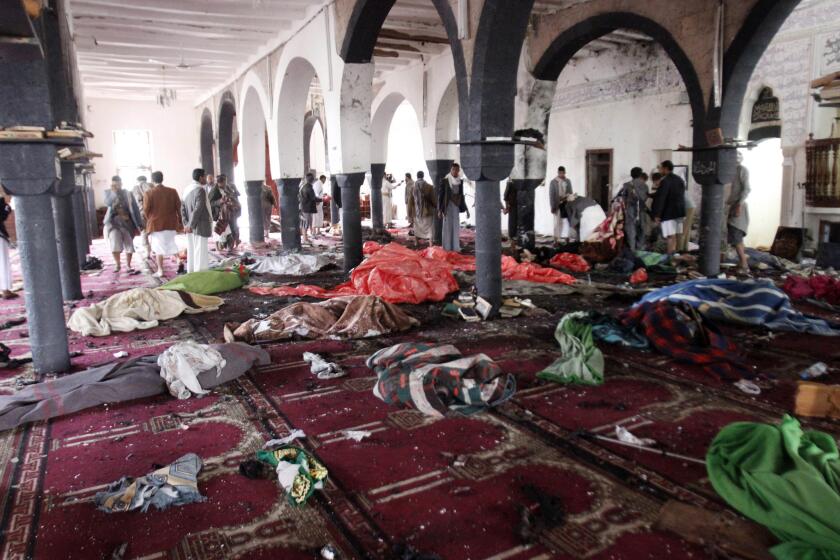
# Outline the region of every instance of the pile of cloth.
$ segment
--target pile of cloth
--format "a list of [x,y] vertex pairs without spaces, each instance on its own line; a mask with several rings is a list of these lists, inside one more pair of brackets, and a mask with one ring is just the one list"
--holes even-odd
[[835,439],[829,434],[817,431],[803,431],[797,420],[786,415],[779,426],[760,423],[737,422],[724,427],[712,442],[706,457],[708,477],[716,492],[731,506],[747,517],[767,527],[782,542],[769,550],[778,560],[824,560],[840,558],[840,479],[840,454]]
[[508,280],[522,280],[539,283],[562,284],[570,285],[578,281],[572,276],[555,269],[541,266],[536,264],[527,262],[519,263],[513,257],[507,256],[502,256],[501,266],[503,279]]
[[439,246],[431,246],[420,251],[420,255],[428,259],[432,259],[448,263],[454,270],[469,271],[476,271],[475,257],[463,254],[453,251],[448,251]]
[[827,275],[815,275],[810,277],[806,277],[795,275],[789,275],[782,289],[794,301],[813,299],[818,300],[833,305],[840,305],[840,280]]
[[565,384],[599,385],[603,383],[604,377],[604,356],[594,343],[591,325],[586,312],[577,312],[564,315],[555,330],[555,338],[559,344],[562,357],[537,374],[538,378]]
[[378,378],[373,390],[374,395],[386,403],[393,405],[399,404],[414,408],[431,417],[442,418],[451,410],[469,414],[500,404],[511,398],[516,390],[515,376],[502,372],[501,367],[484,354],[465,356],[452,345],[435,346],[418,343],[402,343],[383,349],[370,356],[366,362],[366,366],[374,370]]
[[558,253],[551,258],[549,262],[550,266],[566,270],[573,272],[582,273],[588,272],[591,268],[590,264],[580,255],[572,253]]
[[309,452],[299,447],[290,445],[283,445],[275,449],[267,449],[256,451],[256,459],[243,462],[240,466],[240,473],[249,478],[266,478],[269,470],[274,472],[278,481],[285,492],[289,503],[294,506],[301,506],[310,498],[314,491],[322,489],[325,481],[328,476],[328,471],[324,465]]
[[[51,379],[27,386],[11,395],[0,395],[0,431],[14,428],[28,423],[66,415],[95,406],[139,399],[166,393],[168,388],[167,377],[177,378],[175,370],[163,371],[158,356],[144,356],[96,367],[80,372]],[[199,394],[240,377],[256,365],[270,364],[270,356],[264,350],[241,343],[198,345],[203,353],[219,355],[222,363],[193,373],[192,377],[196,380]]]
[[754,280],[746,281],[715,279],[699,279],[679,283],[651,292],[643,297],[639,303],[656,302],[662,300],[686,304],[698,310],[706,319],[737,324],[764,327],[770,330],[800,332],[828,336],[840,336],[840,326],[821,319],[810,317],[794,310],[787,295],[768,280]]
[[407,314],[398,307],[376,296],[347,296],[333,298],[321,303],[297,302],[281,309],[264,319],[252,319],[236,327],[232,334],[233,339],[248,342],[261,342],[288,339],[296,336],[313,339],[324,338],[364,338],[405,331],[420,324],[417,320]]
[[98,509],[108,513],[123,512],[138,509],[145,513],[152,504],[160,511],[172,506],[178,506],[207,500],[198,492],[197,477],[203,465],[202,460],[195,453],[188,453],[169,465],[138,478],[124,477],[108,486],[104,491],[96,493],[94,501]]
[[210,270],[194,272],[182,275],[159,287],[159,289],[181,291],[193,294],[210,295],[229,291],[241,288],[247,280],[247,273],[244,269],[240,272],[227,270]]
[[323,269],[332,264],[332,260],[329,256],[322,254],[313,255],[292,253],[287,254],[259,257],[255,257],[255,263],[246,266],[252,273],[264,274],[287,275],[301,276],[314,273]]
[[77,308],[68,320],[68,328],[85,336],[107,336],[114,332],[129,332],[140,329],[148,329],[158,326],[159,321],[172,319],[184,313],[194,314],[217,310],[224,302],[221,298],[180,291],[145,288],[135,288],[112,295],[104,301],[85,308]]
[[384,247],[379,242],[373,241],[365,241],[363,244],[363,254],[367,256],[371,255],[377,252]]
[[251,288],[252,292],[262,295],[291,296],[329,298],[352,295],[376,295],[390,303],[404,303],[417,304],[427,301],[442,301],[450,293],[458,289],[458,285],[452,274],[452,266],[433,259],[424,258],[418,253],[395,243],[390,243],[365,260],[352,271],[349,281],[331,290],[309,285],[288,286],[273,288]]

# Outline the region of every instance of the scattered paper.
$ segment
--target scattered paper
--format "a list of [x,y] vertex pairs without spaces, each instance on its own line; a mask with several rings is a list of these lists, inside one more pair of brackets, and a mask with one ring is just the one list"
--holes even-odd
[[287,436],[282,438],[270,440],[263,445],[264,449],[267,449],[287,445],[293,441],[297,439],[301,439],[306,437],[304,431],[299,429],[295,429]]
[[746,394],[753,395],[757,395],[761,394],[761,389],[754,382],[745,379],[741,379],[733,385]]
[[124,351],[120,351],[113,354],[115,358],[124,358],[129,356],[128,352]]
[[303,352],[303,360],[311,364],[311,372],[317,376],[317,378],[323,380],[339,378],[345,376],[346,374],[338,364],[326,361],[324,358],[317,354],[307,352]]
[[362,430],[345,430],[343,433],[346,439],[351,439],[357,442],[359,442],[366,438],[371,436],[371,432]]
[[657,444],[655,440],[648,438],[639,438],[626,429],[620,426],[616,426],[615,433],[616,431],[616,437],[622,442],[642,446],[653,446]]

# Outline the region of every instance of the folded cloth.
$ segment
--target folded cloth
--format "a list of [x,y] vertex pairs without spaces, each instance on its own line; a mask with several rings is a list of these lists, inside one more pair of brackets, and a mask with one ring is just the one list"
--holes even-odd
[[599,385],[603,383],[604,375],[604,358],[602,353],[593,342],[592,327],[588,321],[588,314],[583,312],[565,314],[558,324],[555,331],[555,338],[559,345],[562,356],[545,369],[536,374],[538,378],[566,384]]
[[197,476],[203,465],[202,461],[195,453],[188,453],[169,465],[137,479],[124,477],[108,486],[106,490],[95,495],[94,501],[99,509],[108,513],[130,511],[138,508],[145,513],[152,504],[159,510],[206,500],[199,492],[197,484]]
[[716,492],[731,506],[747,517],[767,527],[782,543],[772,548],[771,552],[778,560],[824,560],[840,558],[840,475],[840,453],[832,435],[817,431],[803,431],[797,420],[785,414],[779,426],[759,423],[737,422],[724,427],[712,441],[706,460],[709,479]]
[[512,397],[515,391],[515,376],[503,372],[501,367],[484,354],[464,357],[458,349],[450,345],[438,346],[416,343],[402,343],[380,350],[367,358],[366,365],[377,373],[378,380],[373,390],[373,394],[388,404],[402,404],[415,408],[427,415],[441,418],[451,409],[467,414],[500,404]]
[[301,448],[293,446],[284,446],[274,450],[260,450],[256,452],[257,460],[275,468],[278,481],[285,491],[290,504],[296,506],[303,505],[317,489],[322,489],[324,480],[328,477],[328,471],[322,463],[309,453]]
[[408,315],[397,306],[375,296],[336,297],[321,303],[311,303],[299,302],[281,309],[264,319],[252,319],[238,326],[233,333],[235,339],[250,342],[288,339],[296,335],[305,338],[367,338],[395,332],[402,332],[420,324],[417,320]]
[[206,296],[184,292],[143,288],[135,288],[112,295],[104,301],[84,308],[77,308],[68,321],[68,328],[85,336],[107,336],[114,332],[125,332],[156,327],[160,321],[175,318],[183,313],[192,314],[216,310],[224,303],[222,299],[214,296]]
[[[161,375],[156,356],[145,356],[101,366],[27,386],[11,395],[0,395],[0,431],[10,429],[27,423],[62,416],[102,404],[122,402],[162,394],[167,391],[167,385]],[[206,390],[236,379],[256,365],[270,364],[270,357],[265,350],[242,343],[210,345],[209,350],[220,353],[225,363],[220,372],[215,368],[198,373],[197,379],[202,389]]]
[[241,288],[245,281],[241,275],[237,272],[217,270],[205,270],[182,275],[159,287],[159,289],[184,291],[195,294],[210,295],[233,290]]
[[737,347],[718,331],[716,327],[702,318],[691,306],[664,301],[644,302],[624,312],[619,318],[622,324],[644,334],[651,345],[661,353],[672,357],[679,361],[696,364],[726,380],[733,380],[753,376],[737,354]]
[[725,321],[743,325],[761,326],[773,330],[801,332],[829,336],[840,336],[840,326],[821,319],[810,317],[794,310],[787,295],[770,281],[760,280],[743,281],[715,279],[702,279],[683,282],[659,289],[646,295],[640,300],[640,304],[664,300],[685,303],[699,310],[704,317],[716,321]]
[[332,260],[328,256],[321,254],[316,255],[294,254],[295,253],[262,257],[256,257],[256,262],[247,267],[252,272],[260,274],[291,275],[297,276],[311,274],[319,271],[331,264]]

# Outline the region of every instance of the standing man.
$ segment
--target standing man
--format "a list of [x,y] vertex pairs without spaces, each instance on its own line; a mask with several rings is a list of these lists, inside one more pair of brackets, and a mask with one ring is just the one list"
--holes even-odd
[[508,236],[512,250],[515,250],[517,245],[518,225],[518,204],[517,195],[518,191],[513,181],[509,179],[506,184],[503,196],[504,205],[503,208],[503,213],[507,215],[508,219]]
[[12,211],[6,200],[4,189],[0,185],[0,298],[5,299],[17,298],[19,296],[11,291],[12,285],[12,274],[10,256],[10,238],[5,223]]
[[661,226],[663,236],[667,243],[667,252],[670,256],[676,252],[677,244],[677,237],[684,231],[685,205],[685,183],[681,178],[673,173],[673,163],[669,160],[664,160],[659,167],[662,178],[653,201],[652,214],[656,225]]
[[644,249],[644,230],[642,220],[643,212],[647,209],[644,205],[648,195],[647,183],[642,179],[643,171],[640,167],[633,167],[630,173],[631,181],[624,183],[617,196],[624,200],[625,212],[624,229],[626,246],[635,251]]
[[558,166],[557,175],[550,183],[549,190],[549,195],[550,209],[553,215],[554,227],[554,237],[555,243],[559,243],[568,239],[571,228],[565,208],[564,202],[567,196],[573,193],[573,188],[571,182],[566,176],[566,170],[564,166]]
[[205,182],[204,187],[209,196],[209,194],[214,186],[215,186],[215,178],[213,174],[211,173],[207,173]]
[[241,205],[239,201],[240,193],[234,184],[227,182],[227,176],[223,174],[219,174],[216,178],[216,183],[213,187],[210,192],[209,198],[214,217],[218,217],[219,207],[222,203],[223,196],[229,199],[230,207],[236,210],[229,218],[228,225],[230,229],[234,249],[240,242],[240,237],[238,225],[238,219],[241,214]]
[[271,218],[273,210],[277,204],[277,202],[273,192],[270,186],[264,182],[261,187],[261,193],[263,217],[263,226],[265,238],[268,239],[271,231]]
[[181,202],[177,191],[163,185],[163,174],[159,170],[151,174],[153,186],[144,196],[144,214],[146,218],[145,228],[150,241],[151,249],[155,254],[157,265],[155,276],[159,278],[163,277],[163,262],[164,256],[174,257],[177,264],[178,247],[175,241],[177,231],[181,226]]
[[[131,192],[140,211],[141,224],[145,224],[145,216],[143,212],[144,204],[144,197],[146,192],[151,189],[152,185],[148,180],[146,176],[141,175],[137,177],[137,183]],[[151,249],[148,237],[144,227],[141,227],[141,241],[146,253],[147,259],[151,254]]]
[[313,216],[312,231],[312,236],[319,236],[324,225],[323,212],[323,198],[325,193],[326,177],[322,174],[313,184],[313,189],[317,198],[321,199],[317,204],[317,209],[315,215]]
[[394,178],[390,173],[386,173],[382,181],[381,194],[383,210],[383,223],[385,228],[388,228],[393,220],[393,199],[392,194],[394,189],[400,185],[395,182]]
[[113,175],[110,190],[105,193],[105,205],[107,209],[103,221],[103,229],[104,237],[108,240],[115,264],[115,273],[121,270],[120,257],[122,252],[126,252],[126,265],[129,272],[133,271],[131,264],[134,251],[133,238],[142,228],[141,213],[134,197],[122,188],[121,178]]
[[301,218],[301,227],[303,239],[305,243],[309,242],[308,232],[313,219],[313,215],[317,212],[317,203],[319,199],[316,197],[313,185],[314,183],[314,175],[308,172],[299,192],[299,198]]
[[739,257],[738,272],[749,273],[748,261],[744,244],[744,238],[748,232],[749,222],[748,206],[746,201],[750,191],[748,170],[742,165],[743,155],[739,152],[737,156],[737,163],[735,178],[731,186],[731,190],[727,205],[728,210],[727,231],[727,241],[729,245],[734,247]]
[[463,181],[459,164],[453,163],[449,172],[441,181],[439,188],[438,210],[439,216],[443,221],[442,247],[448,251],[460,252],[460,213],[465,212],[469,214],[465,199]]
[[206,175],[203,169],[194,169],[192,176],[192,182],[188,188],[188,193],[181,208],[181,216],[187,239],[187,273],[208,270],[208,241],[213,232],[212,221],[212,213],[206,189]]
[[417,180],[413,183],[412,195],[414,211],[414,223],[415,241],[423,239],[427,240],[431,246],[434,227],[434,218],[437,211],[437,202],[435,196],[435,191],[434,186],[424,180],[424,171],[417,171]]
[[416,211],[414,201],[414,188],[415,182],[412,178],[411,173],[405,173],[405,201],[407,212],[408,226],[410,230],[414,226]]

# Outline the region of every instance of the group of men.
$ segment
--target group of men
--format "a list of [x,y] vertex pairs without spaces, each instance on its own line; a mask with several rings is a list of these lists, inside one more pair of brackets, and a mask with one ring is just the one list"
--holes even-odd
[[[624,218],[624,244],[634,251],[645,249],[652,232],[659,231],[666,242],[667,254],[687,251],[694,219],[695,205],[684,180],[674,172],[674,164],[666,159],[650,177],[639,167],[631,168],[631,180],[623,184],[615,198],[623,202]],[[574,194],[571,182],[566,176],[566,170],[561,165],[549,188],[550,209],[554,217],[554,238],[558,243],[567,241],[576,230],[579,241],[585,241],[606,216],[595,200]],[[742,157],[739,153],[737,170],[727,203],[727,241],[736,250],[739,260],[739,269],[747,270],[747,258],[744,245],[744,238],[747,232],[749,221],[746,199],[750,191],[748,170],[742,165]],[[596,220],[584,220],[588,212]],[[648,185],[649,178],[654,186],[651,190]]]

